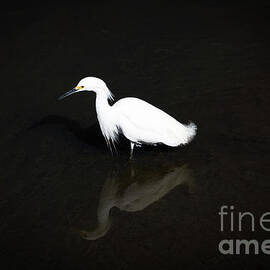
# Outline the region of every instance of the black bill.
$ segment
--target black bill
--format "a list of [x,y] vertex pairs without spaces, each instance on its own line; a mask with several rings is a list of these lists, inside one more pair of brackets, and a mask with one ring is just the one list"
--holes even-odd
[[58,100],[61,100],[70,95],[76,92],[77,91],[76,88],[74,88],[72,89],[59,97]]

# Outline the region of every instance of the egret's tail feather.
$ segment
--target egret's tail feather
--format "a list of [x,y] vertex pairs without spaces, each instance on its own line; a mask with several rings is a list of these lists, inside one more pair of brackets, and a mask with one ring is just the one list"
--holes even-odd
[[178,122],[177,123],[174,128],[174,129],[169,130],[163,141],[163,143],[169,146],[174,147],[175,147],[189,143],[194,137],[196,134],[197,127],[194,123],[190,122],[188,125],[184,125]]
[[195,124],[192,122],[189,123],[189,124],[184,127],[186,127],[187,137],[187,143],[191,141],[195,136],[197,132],[197,128],[196,124]]

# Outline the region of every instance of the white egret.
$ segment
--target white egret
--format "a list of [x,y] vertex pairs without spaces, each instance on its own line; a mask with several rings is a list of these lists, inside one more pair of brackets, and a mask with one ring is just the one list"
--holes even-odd
[[189,143],[196,134],[197,126],[193,123],[186,125],[182,124],[172,117],[163,111],[143,100],[133,97],[122,98],[111,106],[108,101],[113,99],[113,95],[105,83],[105,82],[98,78],[94,77],[86,77],[79,81],[78,85],[76,87],[59,97],[60,100],[74,93],[85,91],[91,91],[96,93],[96,109],[98,121],[103,135],[109,148],[112,150],[112,145],[114,148],[120,134],[123,134],[130,142],[130,158],[132,158],[134,146],[140,146],[143,144],[157,145],[158,144],[164,144],[171,147],[175,147]]

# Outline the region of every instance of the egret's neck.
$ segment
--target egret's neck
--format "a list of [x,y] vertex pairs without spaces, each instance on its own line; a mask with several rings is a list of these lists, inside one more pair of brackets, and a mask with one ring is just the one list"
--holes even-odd
[[104,113],[109,112],[111,109],[111,107],[109,103],[108,102],[108,95],[107,97],[106,93],[101,92],[97,92],[96,95],[96,106],[97,114],[100,115]]
[[112,95],[110,91],[105,89],[105,91],[97,91],[96,94],[96,106],[97,116],[102,133],[107,143],[111,150],[111,145],[114,145],[114,143],[117,139],[118,133],[117,120],[117,116],[113,108],[108,102],[108,98],[112,98]]

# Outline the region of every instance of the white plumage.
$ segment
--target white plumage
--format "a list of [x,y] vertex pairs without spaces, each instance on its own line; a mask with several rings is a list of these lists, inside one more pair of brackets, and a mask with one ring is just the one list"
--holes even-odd
[[102,133],[109,147],[114,146],[117,141],[119,134],[121,133],[131,142],[131,157],[132,157],[134,145],[150,144],[154,145],[162,143],[168,146],[174,147],[189,143],[196,134],[197,126],[193,123],[186,125],[182,124],[165,112],[152,105],[147,102],[137,98],[129,97],[121,99],[111,106],[108,102],[108,100],[113,100],[113,95],[102,80],[94,77],[86,77],[80,81],[76,87],[59,98],[62,99],[67,96],[74,93],[84,91],[92,91],[96,93],[96,106],[97,116]]

